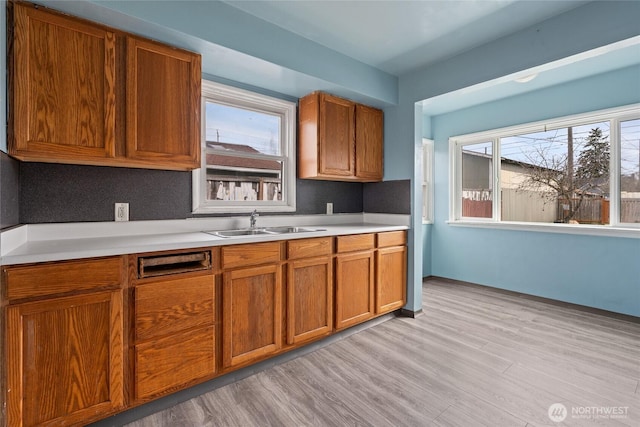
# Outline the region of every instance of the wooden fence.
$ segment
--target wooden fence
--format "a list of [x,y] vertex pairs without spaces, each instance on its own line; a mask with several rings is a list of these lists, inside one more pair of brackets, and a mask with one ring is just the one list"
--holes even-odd
[[462,209],[462,217],[483,218],[492,218],[492,190],[463,190]]
[[[570,199],[557,199],[558,208],[557,210],[558,214],[557,221],[562,222],[569,220],[573,220],[583,224],[609,224],[609,200],[602,198],[584,198],[581,203],[579,198],[574,198]],[[577,208],[577,211],[572,218],[569,218],[571,212]]]
[[[575,208],[579,203],[579,199],[558,199],[556,203],[549,206],[542,196],[532,197],[534,196],[513,190],[504,189],[502,193],[502,220],[507,221],[542,222],[563,222],[569,219],[571,207]],[[583,200],[572,220],[582,224],[597,224],[604,225],[610,223],[610,200],[602,198],[587,198]],[[462,209],[462,217],[481,218],[492,218],[492,193],[488,190],[463,190]],[[620,223],[640,223],[640,198],[622,198],[620,205]]]
[[484,218],[492,218],[492,200],[474,200],[463,198],[462,209],[462,213],[463,217]]
[[[602,198],[596,198],[594,199],[584,199],[581,205],[573,219],[579,223],[586,224],[599,224],[604,225],[610,223],[610,200]],[[620,201],[620,222],[625,223],[640,223],[640,199],[636,198],[622,198]],[[567,208],[568,202],[565,198],[564,200],[558,200],[558,220],[561,221],[569,216],[569,210],[562,208]],[[579,199],[572,199],[572,203],[576,206]]]
[[624,198],[621,199],[620,214],[621,222],[626,223],[640,223],[640,199],[636,198]]

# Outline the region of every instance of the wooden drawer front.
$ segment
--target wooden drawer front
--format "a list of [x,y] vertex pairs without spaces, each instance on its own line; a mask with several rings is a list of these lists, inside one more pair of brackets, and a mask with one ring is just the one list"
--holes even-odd
[[278,262],[281,258],[279,242],[262,243],[228,246],[222,248],[222,267],[226,269],[237,267]]
[[135,349],[135,367],[136,399],[143,399],[170,390],[177,390],[181,386],[215,374],[215,331],[213,326],[202,328],[137,345]]
[[363,234],[359,235],[337,236],[337,252],[347,252],[371,249],[374,248],[374,234]]
[[319,256],[326,256],[332,254],[331,240],[330,236],[325,238],[306,239],[289,241],[287,248],[287,255],[288,259],[296,259]]
[[406,245],[406,231],[396,231],[392,232],[378,233],[378,247],[401,246]]
[[135,326],[136,340],[143,340],[158,336],[169,335],[182,330],[198,326],[211,325],[214,321],[214,276],[207,276],[178,279],[146,284],[137,286],[135,290]]
[[44,296],[97,289],[117,288],[121,286],[124,264],[124,257],[115,257],[111,258],[83,260],[24,266],[6,267],[5,276],[7,287],[7,299],[12,300]]

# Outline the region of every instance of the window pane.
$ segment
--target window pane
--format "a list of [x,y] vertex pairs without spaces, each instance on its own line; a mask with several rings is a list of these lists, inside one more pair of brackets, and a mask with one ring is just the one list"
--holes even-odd
[[283,165],[281,161],[245,158],[211,154],[207,154],[207,184],[206,191],[208,200],[243,201],[275,201],[282,200],[282,169]]
[[282,185],[283,163],[279,158],[269,159],[252,157],[252,155],[266,155],[279,156],[281,152],[280,145],[280,116],[207,101],[206,105],[207,151],[206,149],[207,185],[206,190],[207,200],[246,202],[263,201],[278,201],[282,199]]
[[620,222],[627,223],[640,223],[640,119],[625,121],[620,123],[621,148],[620,201]]
[[193,213],[233,213],[250,212],[255,209],[265,212],[295,212],[295,139],[296,103],[209,81],[202,80],[203,118],[204,122],[202,167],[194,173],[193,198]]
[[609,121],[584,125],[501,138],[500,143],[501,163],[500,167],[501,215],[503,221],[548,222],[562,222],[596,224],[609,224],[609,164],[610,158]]
[[492,216],[493,165],[492,152],[492,142],[465,145],[462,149],[462,217],[491,218]]
[[280,133],[281,125],[281,118],[280,116],[206,101],[206,133],[207,147],[223,151],[235,151],[243,153],[258,153],[270,155],[281,155]]

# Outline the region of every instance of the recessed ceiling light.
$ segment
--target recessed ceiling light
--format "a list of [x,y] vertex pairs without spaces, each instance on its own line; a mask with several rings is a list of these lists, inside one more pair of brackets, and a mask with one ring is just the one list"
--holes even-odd
[[519,83],[525,83],[531,81],[535,78],[537,77],[538,73],[534,73],[514,80]]

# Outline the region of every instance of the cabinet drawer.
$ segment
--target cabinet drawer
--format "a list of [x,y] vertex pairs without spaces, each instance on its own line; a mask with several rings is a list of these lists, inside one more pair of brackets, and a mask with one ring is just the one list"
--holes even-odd
[[143,340],[158,336],[169,335],[188,328],[208,325],[214,323],[214,280],[213,276],[208,275],[201,277],[178,279],[146,284],[137,286],[135,290],[135,326],[136,340]]
[[337,252],[347,252],[371,249],[375,248],[374,247],[374,234],[363,234],[359,235],[337,236]]
[[378,233],[378,247],[401,246],[406,245],[406,231],[396,231],[390,232]]
[[269,263],[274,263],[280,261],[281,257],[279,242],[268,242],[264,243],[259,243],[222,247],[222,266],[224,269]]
[[109,258],[59,262],[46,264],[7,267],[4,271],[7,289],[7,297],[10,301],[26,298],[40,297],[73,292],[100,289],[117,288],[121,286],[124,264],[123,257]]
[[135,380],[136,390],[135,394],[137,399],[144,399],[161,393],[170,389],[177,389],[196,380],[210,376],[215,373],[215,327],[211,326],[137,345],[135,349]]
[[323,238],[305,239],[289,241],[287,248],[287,259],[297,259],[310,257],[330,255],[332,251],[331,242],[331,238],[329,237]]

